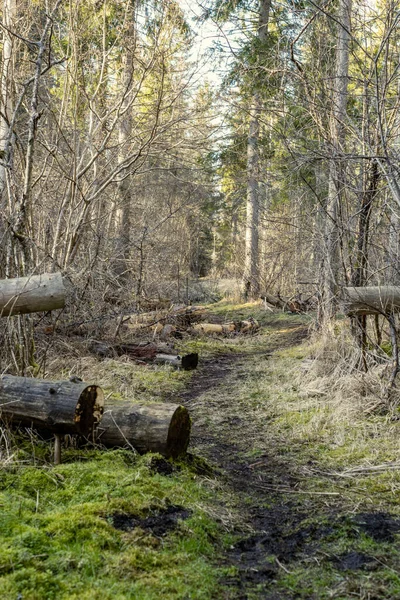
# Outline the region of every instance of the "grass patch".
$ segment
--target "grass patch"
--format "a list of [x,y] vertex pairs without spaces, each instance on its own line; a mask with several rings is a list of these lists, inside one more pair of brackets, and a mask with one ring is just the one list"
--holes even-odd
[[[213,564],[216,558],[215,539],[221,532],[214,519],[209,517],[206,509],[212,495],[206,483],[184,465],[169,478],[154,474],[150,468],[150,456],[140,457],[124,451],[89,452],[85,460],[73,460],[74,452],[70,450],[67,463],[54,467],[15,466],[0,472],[0,524],[2,535],[0,542],[0,585],[3,599],[15,599],[20,594],[27,600],[59,598],[160,598],[208,598],[217,597],[219,572]],[[177,529],[159,538],[140,528],[128,532],[116,530],[109,517],[116,512],[141,515],[150,514],[173,503],[180,503],[190,510],[190,517],[178,524]]]

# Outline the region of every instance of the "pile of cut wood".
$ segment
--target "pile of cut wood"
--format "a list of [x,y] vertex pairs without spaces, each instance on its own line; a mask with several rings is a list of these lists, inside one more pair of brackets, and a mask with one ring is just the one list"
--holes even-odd
[[[55,436],[54,457],[56,464],[61,461],[61,438],[64,434],[77,435],[84,439],[108,447],[126,447],[142,452],[159,452],[166,456],[176,457],[186,451],[190,436],[190,418],[186,408],[176,404],[156,404],[145,406],[128,403],[105,401],[103,392],[99,386],[85,383],[75,376],[68,381],[50,381],[43,379],[20,377],[4,374],[0,377],[0,421],[7,425],[49,432]],[[0,315],[7,316],[62,308],[66,302],[61,273],[0,281]],[[160,357],[153,347],[143,347],[140,351],[132,345],[109,348],[104,344],[105,352],[121,352],[142,353],[156,359],[172,362],[170,357]],[[194,368],[199,357],[187,355],[192,358],[175,356],[173,360],[184,368]]]

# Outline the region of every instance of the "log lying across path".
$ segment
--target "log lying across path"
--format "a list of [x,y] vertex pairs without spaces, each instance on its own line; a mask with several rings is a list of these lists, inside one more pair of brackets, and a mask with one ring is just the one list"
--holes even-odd
[[133,448],[140,453],[157,452],[167,457],[175,458],[185,453],[189,442],[191,425],[189,414],[186,408],[179,405],[171,404],[137,405],[119,402],[107,406],[100,425],[97,430],[97,441],[107,447],[116,447]]
[[192,353],[185,355],[177,355],[160,352],[156,344],[148,343],[144,345],[130,344],[112,344],[93,340],[90,345],[90,350],[102,358],[120,356],[126,355],[136,360],[144,362],[152,362],[160,364],[169,364],[187,370],[192,370],[197,368],[198,362],[198,353]]
[[0,417],[4,420],[27,427],[32,427],[40,429],[47,429],[56,434],[79,434],[88,438],[92,433],[94,428],[100,420],[104,409],[104,396],[101,388],[85,383],[73,383],[69,381],[54,382],[46,380],[3,375],[0,380]]
[[62,278],[61,273],[56,273],[52,274],[34,275],[28,277],[12,279],[0,280],[0,316],[6,316],[29,313],[46,311],[63,308],[65,304],[65,291]]
[[347,287],[343,288],[343,309],[346,314],[352,316],[359,316],[371,314],[387,314],[400,311],[400,287],[394,286],[373,286],[369,287]]

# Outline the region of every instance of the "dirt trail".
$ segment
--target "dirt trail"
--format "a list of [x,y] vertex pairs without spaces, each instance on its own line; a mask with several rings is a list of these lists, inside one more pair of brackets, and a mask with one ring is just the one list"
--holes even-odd
[[[207,362],[194,377],[189,389],[181,395],[182,401],[190,410],[193,420],[191,451],[204,458],[215,470],[216,476],[232,490],[233,507],[238,514],[242,515],[242,522],[236,527],[238,539],[225,557],[226,564],[236,566],[239,575],[224,581],[231,591],[227,597],[245,599],[250,598],[277,599],[290,597],[267,590],[281,568],[285,568],[281,561],[289,560],[305,545],[305,538],[301,531],[297,535],[289,534],[304,518],[304,514],[300,514],[295,500],[288,501],[275,491],[281,488],[289,491],[298,481],[283,463],[268,453],[268,442],[262,456],[251,457],[252,445],[251,435],[247,435],[254,427],[251,414],[241,411],[239,416],[232,393],[236,383],[246,377],[249,361],[270,358],[276,350],[300,343],[307,336],[308,328],[290,322],[279,324],[287,330],[262,351],[223,355]],[[265,559],[268,554],[275,554],[275,560]],[[236,435],[239,429],[244,435]]]
[[[233,574],[223,581],[227,590],[222,600],[319,600],[323,597],[344,600],[355,597],[367,600],[400,599],[400,589],[388,597],[386,585],[373,584],[370,575],[372,571],[386,577],[382,568],[393,563],[389,578],[397,567],[397,535],[400,531],[400,517],[389,512],[381,512],[357,496],[357,501],[349,504],[341,492],[342,482],[337,482],[334,488],[315,487],[312,478],[307,473],[307,452],[299,457],[295,450],[291,454],[284,430],[279,433],[268,420],[269,412],[258,408],[257,403],[273,403],[281,393],[286,393],[277,381],[285,382],[286,390],[292,385],[276,351],[298,345],[307,335],[307,327],[299,326],[299,322],[289,321],[268,325],[269,334],[262,334],[256,346],[244,345],[243,352],[220,356],[202,366],[181,398],[193,417],[193,435],[190,451],[206,460],[223,490],[235,538],[222,560],[224,566],[233,567]],[[296,394],[279,405],[284,419],[284,410],[296,410]],[[303,440],[313,456],[312,466],[319,466],[318,449]],[[329,591],[324,586],[323,577],[329,578]],[[275,378],[275,386],[269,394],[268,386]],[[259,376],[260,386],[254,385],[254,379]],[[392,547],[393,557],[388,554],[388,544]]]

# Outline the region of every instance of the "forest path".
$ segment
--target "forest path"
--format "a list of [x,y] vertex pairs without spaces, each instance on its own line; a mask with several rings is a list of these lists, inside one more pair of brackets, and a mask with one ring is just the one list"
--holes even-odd
[[334,461],[359,460],[350,439],[357,434],[358,424],[343,434],[349,437],[349,446],[341,441],[336,445],[337,430],[342,436],[341,423],[336,420],[328,424],[332,433],[326,435],[324,421],[330,413],[329,398],[309,399],[302,389],[301,362],[308,354],[302,342],[308,337],[309,323],[305,317],[281,314],[264,316],[261,331],[256,336],[234,340],[236,345],[229,353],[223,351],[204,362],[181,397],[191,413],[193,424],[190,452],[205,459],[211,467],[215,488],[215,512],[231,536],[220,561],[228,571],[222,582],[224,587],[221,597],[226,600],[278,600],[335,598],[345,600],[355,597],[371,600],[400,597],[400,580],[397,575],[399,556],[396,545],[396,534],[400,529],[400,518],[395,513],[391,496],[386,491],[379,503],[375,490],[377,480],[373,478],[366,488],[366,478],[356,476],[343,479],[339,472],[343,467]]
[[[181,396],[183,403],[189,408],[193,422],[191,451],[205,459],[212,468],[216,477],[228,491],[230,507],[242,519],[234,527],[237,539],[226,554],[224,564],[235,566],[236,574],[225,581],[229,598],[287,598],[274,592],[268,596],[265,585],[269,586],[280,568],[285,569],[281,561],[292,558],[298,542],[293,537],[288,541],[283,539],[288,529],[295,527],[305,516],[297,512],[295,502],[286,498],[287,494],[294,490],[299,480],[291,473],[290,466],[278,457],[276,439],[269,437],[268,424],[252,401],[248,405],[241,394],[244,386],[253,397],[257,395],[257,385],[261,382],[256,372],[263,369],[277,351],[294,347],[301,343],[308,335],[308,326],[299,324],[298,318],[289,316],[285,319],[269,320],[269,334],[261,336],[254,347],[250,337],[243,341],[243,350],[236,353],[223,354],[205,362],[193,379],[188,389]],[[269,553],[276,554],[275,561],[266,558]],[[280,492],[285,489],[285,498]]]

